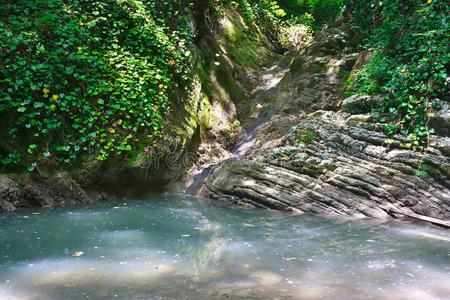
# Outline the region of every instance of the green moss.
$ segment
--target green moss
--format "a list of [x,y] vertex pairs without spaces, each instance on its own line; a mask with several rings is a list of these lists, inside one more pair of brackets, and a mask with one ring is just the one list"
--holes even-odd
[[292,163],[293,166],[297,168],[300,173],[308,175],[313,177],[317,177],[321,175],[326,173],[328,170],[325,166],[321,165],[313,164],[307,162],[303,160],[294,160]]
[[261,173],[266,173],[266,171],[263,165],[262,164],[254,163],[250,165],[250,168],[252,172]]
[[222,21],[223,31],[223,35],[219,40],[219,44],[227,53],[232,60],[244,67],[251,68],[255,68],[261,65],[262,61],[262,58],[269,56],[270,52],[264,45],[264,37],[256,29],[248,27],[242,17],[238,14],[232,11],[226,11]]
[[442,171],[438,168],[426,163],[422,163],[419,168],[416,170],[415,175],[420,178],[425,179],[429,177],[431,177],[437,179],[444,179],[447,177],[446,176],[443,171]]
[[226,60],[222,59],[220,64],[215,71],[216,75],[217,81],[223,89],[229,96],[230,99],[234,102],[241,102],[245,100],[245,92],[238,84],[236,80],[233,75],[233,71],[232,67]]
[[302,145],[308,145],[312,143],[316,137],[316,133],[314,129],[310,128],[306,128],[308,129],[302,129],[297,135],[297,144]]
[[299,74],[303,69],[305,61],[305,60],[304,56],[299,56],[294,58],[290,66],[290,71],[295,74]]

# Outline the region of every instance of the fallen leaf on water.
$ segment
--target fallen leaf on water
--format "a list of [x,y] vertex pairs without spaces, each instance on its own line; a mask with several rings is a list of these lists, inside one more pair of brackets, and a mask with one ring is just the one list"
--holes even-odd
[[282,259],[287,261],[296,260],[296,258],[294,257],[283,257]]
[[74,253],[73,256],[75,257],[79,257],[85,254],[84,253],[83,251],[78,251]]

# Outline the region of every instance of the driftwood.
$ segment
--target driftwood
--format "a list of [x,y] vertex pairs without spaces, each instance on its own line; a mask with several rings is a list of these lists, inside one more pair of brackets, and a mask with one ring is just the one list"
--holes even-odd
[[406,216],[415,219],[427,222],[436,225],[446,228],[450,229],[450,221],[446,221],[430,217],[417,214],[413,212],[398,208],[392,205],[388,206],[383,207],[383,209],[388,213],[392,215],[393,214],[397,214]]

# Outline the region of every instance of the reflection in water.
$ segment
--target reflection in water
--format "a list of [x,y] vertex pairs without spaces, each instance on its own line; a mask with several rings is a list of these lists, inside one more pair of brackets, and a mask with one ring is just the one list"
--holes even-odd
[[311,216],[293,217],[276,212],[235,210],[201,202],[196,199],[176,196],[153,199],[143,202],[112,204],[63,210],[11,213],[0,215],[0,300],[58,299],[362,299],[447,299],[450,294],[450,231],[421,225],[392,223],[376,224],[364,221],[345,221],[329,220]]

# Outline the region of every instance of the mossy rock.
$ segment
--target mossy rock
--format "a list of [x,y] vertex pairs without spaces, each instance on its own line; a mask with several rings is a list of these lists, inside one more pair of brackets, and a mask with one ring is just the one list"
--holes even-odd
[[377,97],[366,95],[353,95],[353,96],[346,98],[343,102],[341,106],[342,110],[351,114],[363,114],[371,112],[372,109],[376,106],[378,99]]

